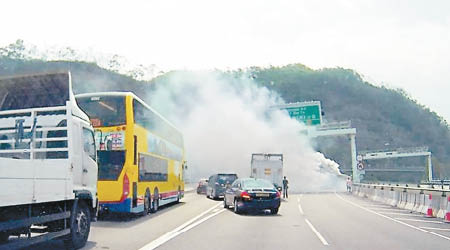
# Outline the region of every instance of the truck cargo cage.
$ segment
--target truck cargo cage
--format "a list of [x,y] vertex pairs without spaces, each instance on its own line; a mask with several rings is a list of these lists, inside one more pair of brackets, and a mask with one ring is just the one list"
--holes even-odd
[[71,118],[69,106],[58,106],[60,107],[37,108],[9,111],[0,111],[0,158],[27,159],[68,159],[68,137],[67,120]]

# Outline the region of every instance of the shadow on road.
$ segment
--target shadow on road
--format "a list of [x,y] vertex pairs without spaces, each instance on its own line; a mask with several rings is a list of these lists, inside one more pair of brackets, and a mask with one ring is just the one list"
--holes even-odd
[[106,227],[111,228],[109,227],[123,228],[135,226],[148,220],[162,215],[174,209],[185,205],[185,202],[180,202],[178,203],[170,204],[159,207],[158,211],[155,213],[146,215],[146,216],[138,214],[132,214],[110,213],[106,214],[102,216],[102,218],[92,224],[94,226],[99,228]]
[[[240,214],[237,214],[237,216],[241,216],[256,217],[280,217],[283,215],[279,214],[272,214],[271,215],[270,210],[259,211],[255,210],[257,211],[247,211]],[[229,213],[230,212],[234,213],[232,209],[229,209]]]

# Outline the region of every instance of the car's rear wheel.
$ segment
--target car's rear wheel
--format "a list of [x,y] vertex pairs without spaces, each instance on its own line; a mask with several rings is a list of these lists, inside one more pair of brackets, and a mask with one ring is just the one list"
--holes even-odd
[[237,200],[235,198],[234,202],[233,206],[234,205],[233,211],[234,209],[234,213],[239,214],[241,213],[240,209],[239,209]]
[[226,202],[226,198],[224,197],[223,204],[224,208],[227,208],[225,209],[229,208],[229,207]]
[[4,243],[8,241],[9,235],[9,233],[4,232],[0,232],[0,243]]
[[215,190],[212,194],[212,198],[213,200],[217,200],[218,199],[218,195],[217,197]]
[[271,214],[277,214],[279,210],[279,208],[272,208],[271,210]]

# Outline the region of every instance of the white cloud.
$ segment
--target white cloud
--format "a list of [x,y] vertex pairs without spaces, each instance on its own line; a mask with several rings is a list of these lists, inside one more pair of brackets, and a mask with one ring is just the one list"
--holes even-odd
[[96,51],[123,55],[136,63],[155,64],[165,69],[184,68],[231,68],[255,65],[283,64],[299,62],[315,68],[339,66],[353,68],[377,82],[404,88],[422,103],[430,107],[450,120],[450,102],[446,95],[450,90],[450,73],[447,69],[450,62],[450,17],[449,13],[450,1],[392,1],[388,0],[292,1],[207,1],[201,0],[181,1],[76,1],[70,5],[64,1],[11,1],[2,4],[2,35],[0,39],[0,47],[19,39],[42,46],[65,45],[77,48],[90,48]]

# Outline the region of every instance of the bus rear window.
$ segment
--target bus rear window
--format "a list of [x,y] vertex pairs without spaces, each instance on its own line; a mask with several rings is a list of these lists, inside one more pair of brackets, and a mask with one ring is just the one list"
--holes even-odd
[[99,180],[117,180],[123,168],[125,161],[125,151],[124,150],[120,151],[97,151],[98,157],[98,164],[99,168],[98,177]]
[[97,96],[95,97],[81,97],[77,98],[77,103],[82,110],[88,115],[94,127],[100,127],[115,126],[124,125],[126,120],[125,115],[125,96]]

